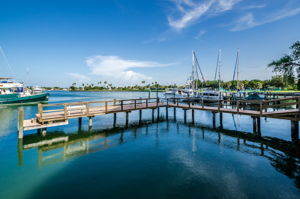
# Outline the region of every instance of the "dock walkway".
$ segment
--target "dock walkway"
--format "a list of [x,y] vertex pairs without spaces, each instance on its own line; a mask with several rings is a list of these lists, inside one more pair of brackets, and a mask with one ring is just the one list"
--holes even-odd
[[[116,121],[116,114],[122,112],[126,112],[126,125],[128,125],[128,114],[132,111],[140,110],[140,121],[142,117],[142,110],[147,109],[152,109],[152,118],[154,118],[154,110],[164,107],[166,108],[166,116],[168,120],[168,109],[171,108],[180,108],[184,110],[184,117],[186,121],[186,110],[192,110],[192,119],[194,123],[194,110],[209,111],[213,113],[213,123],[215,123],[215,114],[220,113],[220,120],[222,120],[222,113],[246,115],[253,117],[253,130],[260,130],[260,118],[265,117],[289,120],[292,122],[292,128],[298,129],[298,121],[300,121],[300,96],[298,97],[293,97],[280,99],[266,100],[219,100],[209,103],[202,101],[197,103],[191,102],[182,102],[182,99],[178,98],[167,99],[153,98],[144,98],[120,100],[94,101],[53,104],[38,104],[38,112],[35,118],[24,120],[24,113],[22,109],[19,110],[19,137],[23,137],[23,131],[29,130],[40,129],[44,130],[49,127],[65,125],[68,125],[68,120],[74,118],[79,118],[80,124],[82,117],[89,117],[89,126],[92,126],[92,118],[99,115],[114,114],[114,125]],[[174,111],[174,118],[176,118],[176,111]]]

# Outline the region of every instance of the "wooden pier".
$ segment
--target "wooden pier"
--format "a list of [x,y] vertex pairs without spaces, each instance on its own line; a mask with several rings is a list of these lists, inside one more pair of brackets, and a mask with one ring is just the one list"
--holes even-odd
[[46,135],[46,129],[50,127],[68,125],[69,119],[78,118],[80,126],[83,117],[89,117],[89,127],[92,127],[92,121],[95,116],[109,114],[114,114],[114,119],[113,124],[116,125],[117,117],[117,113],[126,112],[126,126],[128,126],[129,120],[129,113],[133,111],[139,110],[139,120],[142,121],[142,110],[147,109],[152,109],[152,119],[154,122],[154,112],[157,108],[157,117],[159,114],[160,108],[165,108],[167,121],[169,116],[168,112],[169,108],[174,108],[174,119],[176,119],[176,108],[180,108],[184,110],[184,120],[186,123],[187,114],[187,110],[191,110],[192,116],[192,122],[196,121],[194,115],[195,110],[208,111],[213,112],[212,123],[214,128],[216,125],[216,114],[219,114],[220,125],[222,128],[223,113],[246,115],[252,117],[253,121],[253,132],[260,132],[260,118],[263,117],[290,120],[291,122],[292,139],[299,139],[298,123],[300,119],[300,96],[280,99],[264,100],[216,100],[210,103],[202,101],[196,103],[191,101],[183,102],[181,98],[162,99],[160,98],[146,98],[119,100],[96,101],[50,104],[38,104],[38,112],[34,118],[24,120],[24,112],[22,108],[19,109],[18,138],[23,138],[23,131],[32,130],[36,129]]

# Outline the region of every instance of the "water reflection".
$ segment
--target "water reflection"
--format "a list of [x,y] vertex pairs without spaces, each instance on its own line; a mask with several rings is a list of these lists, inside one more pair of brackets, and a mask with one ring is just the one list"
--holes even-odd
[[[127,128],[115,128],[98,131],[79,131],[75,133],[65,133],[61,131],[57,131],[49,133],[45,136],[38,134],[33,134],[24,136],[23,140],[19,140],[18,147],[18,153],[19,165],[23,166],[23,153],[32,148],[36,148],[38,152],[38,165],[43,166],[67,160],[67,159],[76,157],[90,153],[102,151],[149,135],[149,128],[155,128],[155,136],[156,138],[155,145],[159,146],[159,137],[162,132],[168,132],[168,129],[173,127],[176,128],[175,134],[180,134],[190,137],[191,141],[191,150],[193,153],[197,151],[197,142],[203,141],[215,144],[225,148],[233,149],[240,152],[263,157],[267,159],[276,170],[294,180],[296,186],[300,189],[300,147],[299,142],[293,142],[270,137],[266,137],[255,134],[223,129],[213,129],[209,127],[192,124],[188,124],[188,133],[181,132],[181,128],[186,127],[186,124],[173,121],[159,121],[154,124],[149,123],[133,124],[129,128],[133,134],[124,133]],[[162,129],[161,123],[166,123],[165,129]]]

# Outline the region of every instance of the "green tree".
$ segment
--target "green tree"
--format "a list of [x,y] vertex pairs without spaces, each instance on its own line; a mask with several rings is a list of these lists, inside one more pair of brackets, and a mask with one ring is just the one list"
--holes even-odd
[[272,61],[268,66],[269,67],[273,67],[273,71],[276,72],[278,72],[284,76],[288,84],[294,84],[295,75],[297,78],[297,89],[300,90],[300,42],[298,41],[291,46],[290,47],[291,51],[290,55],[285,55],[277,60]]

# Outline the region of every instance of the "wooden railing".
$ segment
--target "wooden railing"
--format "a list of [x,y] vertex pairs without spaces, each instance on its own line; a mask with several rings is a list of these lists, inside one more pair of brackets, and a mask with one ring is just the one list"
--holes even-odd
[[[137,99],[110,100],[100,101],[78,102],[65,103],[45,104],[38,104],[38,112],[37,116],[38,121],[42,123],[51,120],[51,112],[53,116],[54,115],[55,115],[55,119],[62,119],[66,120],[70,117],[70,113],[75,110],[77,111],[81,111],[80,115],[83,116],[91,116],[94,114],[90,111],[94,108],[96,108],[103,109],[104,113],[107,113],[111,111],[109,111],[109,107],[120,107],[119,113],[121,111],[128,111],[128,109],[125,110],[126,105],[133,105],[133,110],[138,108],[137,106],[140,104],[145,104],[145,108],[148,108],[149,103],[155,103],[157,107],[161,100],[160,98],[135,98]],[[46,113],[49,119],[46,119],[43,117]]]
[[[149,104],[151,103],[151,108],[158,107],[160,102],[164,102],[163,106],[172,107],[183,107],[180,105],[184,104],[188,108],[192,108],[196,106],[201,109],[205,110],[210,106],[216,107],[216,111],[220,112],[224,110],[224,108],[229,109],[235,110],[238,114],[246,108],[249,107],[254,106],[259,115],[261,116],[271,108],[285,108],[289,107],[294,106],[293,109],[298,109],[300,114],[300,96],[298,97],[292,97],[280,99],[266,100],[226,100],[220,99],[216,100],[212,99],[202,99],[196,102],[191,97],[190,99],[184,98],[170,98],[166,99],[154,98],[143,98],[131,99],[98,101],[80,102],[63,103],[49,104],[39,104],[37,118],[39,122],[43,123],[47,121],[51,121],[51,114],[56,117],[52,119],[59,120],[57,119],[65,120],[71,117],[72,111],[76,110],[80,116],[75,114],[75,116],[81,117],[88,116],[93,116],[94,112],[90,112],[96,108],[97,108],[105,113],[110,113],[114,112],[112,108],[120,107],[117,111],[118,112],[135,110],[139,109],[138,105],[142,104],[145,105],[141,108],[149,108]],[[48,119],[45,119],[43,116],[47,114]],[[127,105],[132,105],[129,110]],[[213,104],[210,102],[214,102]]]

